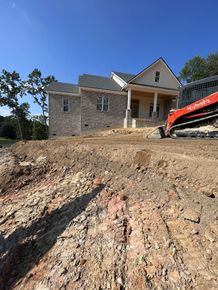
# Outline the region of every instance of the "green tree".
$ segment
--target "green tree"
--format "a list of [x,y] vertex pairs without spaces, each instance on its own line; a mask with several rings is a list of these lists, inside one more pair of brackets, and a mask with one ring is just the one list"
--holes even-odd
[[3,137],[11,139],[16,139],[17,134],[16,133],[16,126],[11,122],[5,121],[1,124],[0,131],[0,136]]
[[48,133],[47,130],[47,115],[48,111],[47,98],[47,93],[45,90],[46,88],[51,82],[56,81],[54,76],[52,76],[42,77],[42,75],[39,69],[34,69],[28,76],[27,87],[28,85],[28,93],[29,93],[33,96],[34,100],[34,102],[40,106],[42,111],[43,121],[45,131],[46,129],[46,134]]
[[26,90],[25,89],[25,85],[23,81],[21,81],[20,75],[15,70],[11,73],[5,70],[3,70],[1,75],[0,78],[0,106],[4,106],[5,105],[9,107],[16,118],[20,137],[21,141],[23,138],[23,134],[19,116],[18,111],[19,113],[21,109],[18,101],[19,97],[21,97],[25,94]]
[[44,124],[44,118],[41,114],[40,116],[33,116],[32,119],[32,139],[35,140],[40,140],[47,139],[47,128],[45,128],[45,126],[47,127],[47,125]]
[[13,109],[12,112],[14,116],[18,116],[22,130],[22,135],[24,139],[31,139],[32,131],[32,122],[30,119],[30,113],[29,108],[30,110],[30,105],[26,102],[21,104],[20,104],[17,108]]
[[11,139],[17,139],[17,122],[14,116],[12,115],[4,117],[1,123],[0,124],[0,136],[3,137]]
[[218,53],[211,53],[205,58],[198,56],[193,57],[193,58],[186,62],[185,66],[184,66],[179,75],[179,79],[180,79],[182,83],[187,83],[198,80],[207,77],[209,77],[214,75],[218,75]]
[[218,75],[218,53],[213,53],[215,54],[209,54],[206,60],[206,72],[207,76],[209,76]]
[[180,80],[184,83],[188,83],[205,77],[205,68],[206,66],[205,59],[199,56],[195,56],[187,62],[186,63],[184,67],[181,71],[179,77]]
[[4,117],[0,115],[0,127],[1,125],[1,124],[4,120],[5,118]]

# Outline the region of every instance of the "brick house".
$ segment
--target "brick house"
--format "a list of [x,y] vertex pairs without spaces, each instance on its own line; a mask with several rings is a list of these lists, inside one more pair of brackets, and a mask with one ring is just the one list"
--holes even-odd
[[51,83],[47,88],[49,100],[49,134],[50,138],[61,136],[69,136],[80,135],[87,132],[105,128],[126,127],[142,127],[154,124],[165,120],[170,109],[175,108],[177,103],[180,83],[172,71],[163,59],[164,58],[160,58],[136,75],[118,72],[113,71],[110,77],[106,77],[84,74],[79,77],[78,85],[56,82]]

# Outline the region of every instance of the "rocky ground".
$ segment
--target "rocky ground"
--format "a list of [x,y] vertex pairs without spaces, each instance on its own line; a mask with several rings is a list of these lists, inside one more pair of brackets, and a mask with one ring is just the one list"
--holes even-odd
[[49,141],[18,143],[9,149],[0,149],[0,289],[40,290],[79,289],[111,289],[115,290],[130,289],[217,289],[218,283],[218,156],[218,141],[176,140],[144,140],[140,131],[121,133],[117,131],[100,136]]

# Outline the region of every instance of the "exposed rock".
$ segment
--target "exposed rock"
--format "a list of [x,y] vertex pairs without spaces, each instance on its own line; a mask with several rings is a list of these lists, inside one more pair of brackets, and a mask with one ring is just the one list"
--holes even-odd
[[122,286],[123,286],[123,281],[121,277],[118,277],[116,281],[118,281],[116,282]]
[[211,198],[215,198],[215,196],[213,192],[212,192],[206,191],[208,192],[204,192],[204,195]]
[[197,229],[193,229],[191,232],[192,235],[198,235],[199,233]]
[[93,181],[93,186],[95,186],[96,187],[101,185],[102,184],[102,180],[99,178],[95,178]]
[[[216,289],[217,285],[217,266],[218,262],[217,245],[218,228],[217,217],[218,200],[203,197],[200,187],[215,194],[218,187],[217,158],[214,153],[218,148],[216,142],[205,141],[197,146],[195,141],[167,140],[135,142],[133,134],[130,141],[120,139],[115,144],[111,137],[106,145],[106,138],[102,140],[81,139],[47,141],[19,143],[12,148],[14,153],[8,151],[0,152],[0,185],[2,192],[0,199],[0,290],[3,284],[5,289],[22,290],[36,289],[40,290],[79,289],[83,290],[96,289]],[[135,171],[135,165],[140,167]]]
[[200,192],[206,196],[211,198],[215,198],[215,193],[214,195],[215,190],[212,186],[212,188],[208,186],[206,187],[204,187],[200,189]]
[[205,235],[206,239],[212,243],[214,243],[216,238],[216,237],[208,228],[206,231],[205,229],[204,237]]
[[183,214],[183,218],[186,220],[196,223],[199,223],[200,221],[200,217],[199,213],[195,211],[190,209],[191,210],[185,210]]

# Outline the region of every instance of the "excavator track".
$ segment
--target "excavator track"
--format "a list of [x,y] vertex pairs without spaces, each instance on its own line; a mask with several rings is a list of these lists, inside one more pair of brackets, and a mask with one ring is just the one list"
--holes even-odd
[[217,113],[210,116],[205,117],[195,120],[178,124],[172,127],[169,133],[170,137],[174,139],[179,139],[177,138],[186,139],[218,139],[218,111]]

